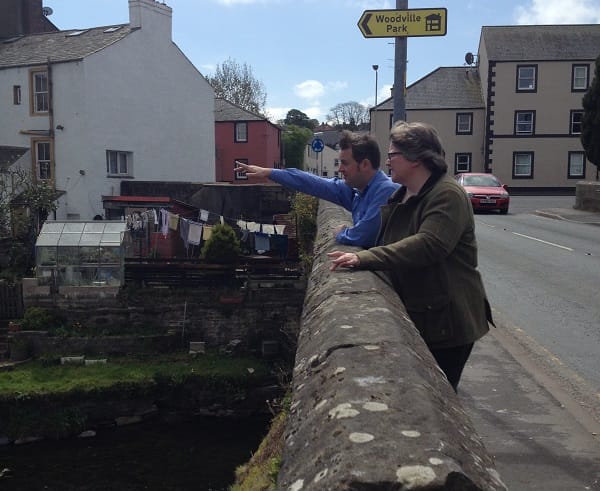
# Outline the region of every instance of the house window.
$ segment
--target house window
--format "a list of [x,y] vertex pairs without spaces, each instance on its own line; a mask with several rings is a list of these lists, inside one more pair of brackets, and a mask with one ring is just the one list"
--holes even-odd
[[18,85],[14,85],[13,88],[13,104],[16,105],[20,105],[21,103],[21,87]]
[[583,116],[583,111],[579,110],[570,110],[570,116],[569,133],[572,135],[580,135],[581,133],[582,120]]
[[31,110],[32,114],[47,113],[49,108],[48,76],[47,71],[46,70],[42,71],[34,71],[30,72],[31,100]]
[[537,65],[518,65],[517,68],[517,92],[535,92],[537,85]]
[[[247,180],[248,178],[247,174],[245,172],[241,172],[237,171],[239,172],[234,172],[234,179],[237,180]],[[235,159],[233,164],[234,168],[237,167],[236,161],[244,164],[248,165],[249,162],[248,159]]]
[[106,150],[107,170],[107,176],[132,176],[132,152],[110,150]]
[[235,142],[247,142],[248,140],[247,129],[247,123],[245,122],[240,122],[235,124]]
[[513,152],[513,178],[533,178],[533,168],[534,152]]
[[571,88],[572,92],[576,92],[585,91],[588,89],[589,79],[589,65],[572,65],[572,84]]
[[535,131],[535,111],[515,111],[514,130],[515,135],[533,135]]
[[52,179],[51,154],[51,146],[50,141],[35,141],[35,154],[37,175],[38,179],[43,180],[48,180]]
[[585,152],[569,152],[568,173],[568,178],[585,178]]
[[472,153],[455,153],[455,174],[466,172],[471,172],[471,167]]
[[465,134],[472,134],[472,127],[473,113],[457,113],[456,118],[456,135]]

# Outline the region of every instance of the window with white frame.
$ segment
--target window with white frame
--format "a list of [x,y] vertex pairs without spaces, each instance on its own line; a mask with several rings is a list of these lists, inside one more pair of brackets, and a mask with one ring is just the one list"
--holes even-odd
[[533,152],[513,152],[513,178],[533,178],[533,159],[534,155]]
[[[235,180],[247,180],[248,178],[247,174],[244,172],[236,171],[235,170],[234,175]],[[235,169],[236,166],[237,168],[237,163],[235,162],[239,162],[248,165],[248,159],[241,159],[237,158],[239,159],[235,159],[233,164]]]
[[574,92],[581,91],[585,91],[588,89],[589,79],[589,65],[572,65],[572,82],[571,90]]
[[585,152],[569,152],[568,157],[569,158],[568,165],[568,178],[585,178]]
[[52,174],[51,145],[50,141],[35,141],[35,152],[37,176],[40,180],[48,180],[52,179]]
[[517,92],[532,92],[536,91],[537,83],[537,66],[533,65],[518,65],[517,68]]
[[514,127],[515,135],[533,135],[535,131],[535,111],[515,111],[515,120]]
[[457,113],[456,118],[456,135],[465,134],[472,134],[473,113]]
[[572,135],[577,135],[581,134],[582,119],[583,117],[583,111],[579,110],[570,110],[570,116],[569,133]]
[[455,174],[466,172],[471,172],[471,161],[472,157],[471,153],[455,153]]
[[248,140],[247,123],[245,122],[237,122],[239,123],[235,123],[235,142],[247,142]]
[[107,175],[116,177],[129,176],[133,176],[132,167],[132,152],[112,150],[107,150],[106,153]]
[[47,113],[49,108],[48,75],[47,70],[40,71],[30,71],[31,104],[31,110],[32,114]]

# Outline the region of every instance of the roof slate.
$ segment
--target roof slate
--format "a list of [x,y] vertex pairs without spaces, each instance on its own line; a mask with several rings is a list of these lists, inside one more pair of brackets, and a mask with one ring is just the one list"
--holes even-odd
[[[53,62],[62,62],[82,59],[109,46],[123,38],[133,31],[129,24],[109,26],[81,29],[83,33],[73,36],[67,35],[81,30],[71,30],[33,34],[7,40],[0,42],[0,69],[13,67],[45,64],[49,60]],[[117,28],[111,32],[105,32],[108,28]]]
[[[479,75],[475,69],[466,67],[440,67],[407,87],[407,91],[405,104],[407,110],[484,108],[484,104],[481,92],[481,83]],[[391,97],[377,106],[375,110],[393,110],[394,99]]]
[[246,110],[222,98],[215,98],[215,122],[244,121],[267,121],[267,119]]
[[482,26],[481,35],[490,61],[535,61],[558,60],[595,60],[600,52],[600,24],[578,25]]

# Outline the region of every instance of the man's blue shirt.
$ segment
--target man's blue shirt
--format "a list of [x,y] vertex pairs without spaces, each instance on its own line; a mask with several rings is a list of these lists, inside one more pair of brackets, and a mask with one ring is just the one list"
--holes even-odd
[[362,192],[348,186],[341,178],[324,178],[293,168],[288,169],[272,169],[270,179],[286,187],[338,204],[352,213],[353,226],[345,229],[337,234],[336,239],[339,243],[367,248],[374,246],[380,225],[380,207],[387,202],[388,198],[399,186],[381,171],[377,172]]

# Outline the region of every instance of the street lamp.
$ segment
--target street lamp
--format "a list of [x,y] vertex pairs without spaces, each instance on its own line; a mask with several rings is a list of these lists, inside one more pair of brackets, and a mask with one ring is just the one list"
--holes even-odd
[[379,65],[375,65],[372,65],[372,67],[375,72],[375,104],[373,105],[377,106],[377,100],[378,82],[378,71]]

